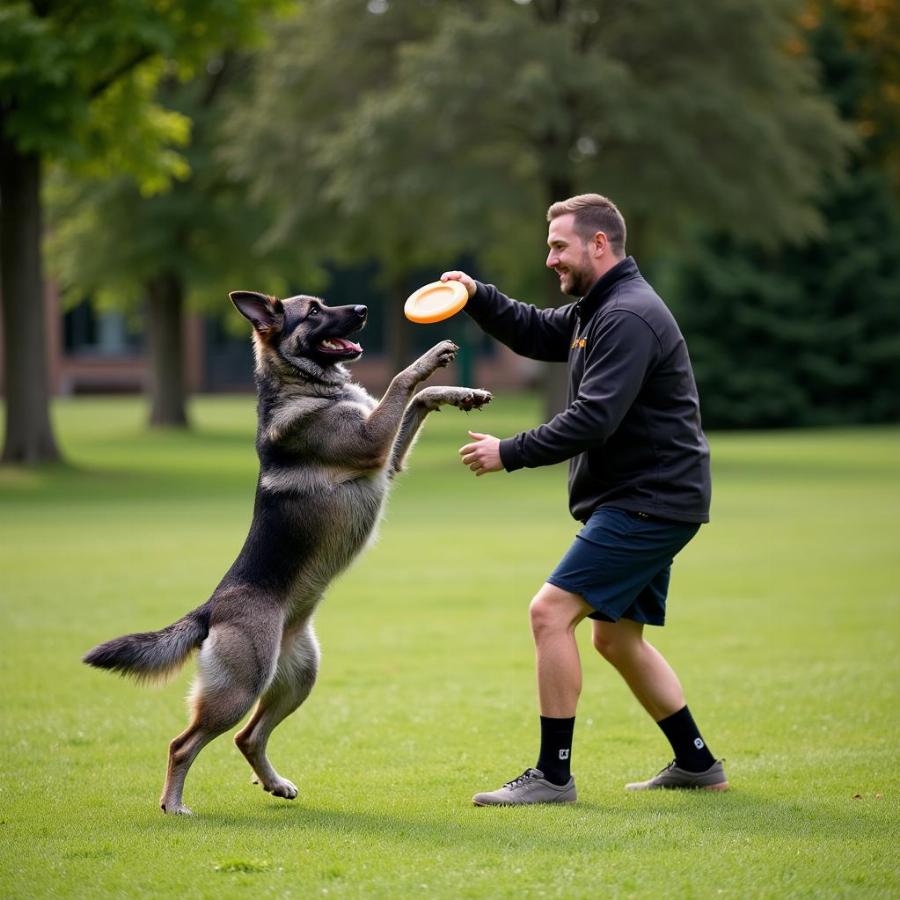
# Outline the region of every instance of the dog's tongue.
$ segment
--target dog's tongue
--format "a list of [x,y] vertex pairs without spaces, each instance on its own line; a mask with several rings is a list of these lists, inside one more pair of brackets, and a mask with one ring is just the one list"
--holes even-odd
[[348,352],[361,353],[362,349],[360,345],[344,338],[331,338],[322,342],[320,346],[323,350],[334,352]]

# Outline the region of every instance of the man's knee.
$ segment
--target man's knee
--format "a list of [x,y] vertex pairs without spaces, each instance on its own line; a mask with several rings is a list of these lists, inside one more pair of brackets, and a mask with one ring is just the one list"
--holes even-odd
[[537,638],[542,635],[553,629],[555,619],[551,605],[539,592],[532,600],[529,609],[529,614],[532,633]]
[[603,632],[595,628],[592,637],[593,646],[607,661],[612,662],[616,654],[617,643],[614,637],[607,632]]
[[531,628],[535,639],[554,633],[571,629],[584,617],[587,608],[580,597],[546,583],[532,600],[529,609]]
[[616,666],[629,657],[636,651],[641,640],[641,634],[617,627],[618,623],[600,623],[594,628],[592,638],[594,647],[607,661]]

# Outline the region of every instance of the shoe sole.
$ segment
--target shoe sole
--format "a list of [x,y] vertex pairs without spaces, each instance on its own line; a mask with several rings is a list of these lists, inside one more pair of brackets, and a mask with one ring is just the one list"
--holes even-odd
[[578,801],[574,800],[554,801],[542,801],[535,803],[484,803],[473,800],[473,806],[485,808],[488,807],[506,807],[523,806],[546,805],[573,805]]
[[699,790],[725,792],[731,788],[727,781],[722,783],[710,785],[671,785],[649,786],[626,785],[625,790],[629,792],[636,792],[652,790]]

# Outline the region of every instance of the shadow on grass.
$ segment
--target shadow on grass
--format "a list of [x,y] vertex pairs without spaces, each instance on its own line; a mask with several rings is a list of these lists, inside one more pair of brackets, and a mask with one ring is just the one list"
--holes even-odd
[[224,465],[211,447],[207,465],[194,447],[180,461],[170,447],[156,460],[150,458],[151,451],[138,460],[130,461],[126,452],[121,455],[122,463],[106,466],[94,464],[87,465],[70,462],[31,467],[0,466],[0,499],[13,502],[23,500],[29,502],[85,502],[89,503],[129,501],[137,499],[164,500],[183,500],[187,497],[208,497],[220,499],[224,496],[242,497],[248,494],[252,497],[257,471],[251,444],[247,460]]
[[[639,797],[612,805],[589,801],[572,806],[513,809],[462,807],[449,810],[442,806],[442,816],[412,812],[408,815],[286,804],[274,806],[257,813],[200,813],[189,825],[229,829],[284,830],[289,827],[308,837],[318,834],[325,841],[338,835],[357,834],[378,842],[402,844],[414,843],[474,849],[492,848],[547,850],[548,831],[552,834],[555,851],[574,851],[655,839],[667,829],[718,839],[740,836],[774,841],[801,838],[871,840],[885,837],[886,803],[865,806],[848,798],[846,810],[810,798],[788,803],[733,790],[726,796],[681,793],[674,803],[671,798]],[[170,830],[172,819],[159,819],[155,828]]]

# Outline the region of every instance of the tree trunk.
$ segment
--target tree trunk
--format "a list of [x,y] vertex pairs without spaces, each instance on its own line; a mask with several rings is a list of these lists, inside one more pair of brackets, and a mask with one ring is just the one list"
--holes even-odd
[[171,272],[161,272],[146,283],[147,299],[147,324],[149,372],[150,427],[187,428],[185,368],[184,363],[184,286],[179,276]]
[[46,338],[47,330],[41,257],[42,221],[40,194],[41,180],[41,159],[35,154],[24,154],[0,133],[0,291],[2,298],[4,384],[6,396],[6,428],[2,459],[3,463],[34,464],[60,461],[60,455],[54,436],[49,413],[50,396]]

